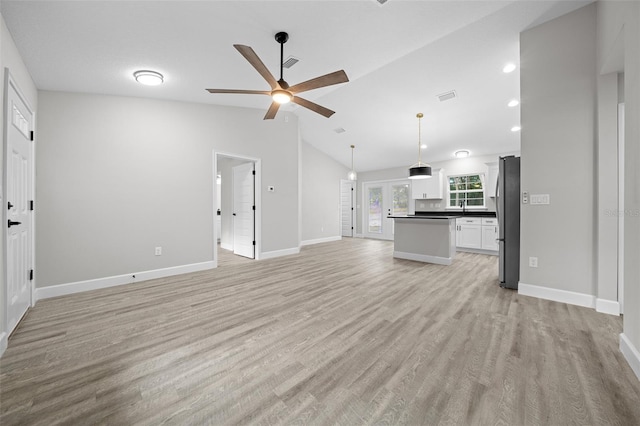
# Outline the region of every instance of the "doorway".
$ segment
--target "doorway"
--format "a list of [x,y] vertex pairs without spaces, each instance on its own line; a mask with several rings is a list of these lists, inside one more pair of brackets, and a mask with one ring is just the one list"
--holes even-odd
[[259,259],[260,255],[261,240],[260,221],[261,214],[260,203],[260,160],[232,154],[220,153],[214,153],[214,173],[215,179],[214,232],[215,252],[214,257],[216,265],[223,264],[233,264],[250,259]]
[[394,236],[394,220],[389,218],[389,216],[396,215],[404,215],[411,214],[412,210],[410,204],[410,180],[397,180],[395,181],[367,182],[363,183],[363,203],[364,207],[363,212],[363,233],[365,237],[370,238],[389,240],[393,240]]
[[33,143],[34,113],[7,69],[5,76],[5,99],[4,110],[6,114],[5,120],[4,151],[5,186],[3,190],[5,197],[2,204],[6,212],[3,223],[7,223],[4,234],[6,251],[4,260],[6,265],[4,294],[6,331],[9,336],[32,304],[33,288],[33,236],[34,230],[32,213],[33,205],[34,148]]

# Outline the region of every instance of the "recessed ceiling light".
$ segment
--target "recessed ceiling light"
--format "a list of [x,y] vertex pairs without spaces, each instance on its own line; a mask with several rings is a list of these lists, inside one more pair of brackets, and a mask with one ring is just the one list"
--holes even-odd
[[511,128],[512,133],[513,132],[516,132],[521,130],[521,127],[519,126],[515,126]]
[[163,84],[163,75],[157,72],[148,70],[140,70],[133,73],[135,80],[141,84],[153,86]]
[[466,150],[459,150],[455,152],[454,155],[457,158],[464,158],[469,157],[470,153],[470,151]]
[[516,65],[512,63],[509,63],[504,66],[503,71],[505,73],[509,73],[513,72],[516,68]]
[[422,144],[421,147],[421,149],[426,149],[427,147],[427,145],[426,144]]
[[514,107],[518,105],[519,105],[519,101],[515,99],[514,99],[510,101],[509,100],[508,106],[510,107]]

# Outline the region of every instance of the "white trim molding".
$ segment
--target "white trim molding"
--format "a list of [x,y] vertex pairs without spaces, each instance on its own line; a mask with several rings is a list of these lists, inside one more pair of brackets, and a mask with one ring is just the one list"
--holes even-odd
[[638,379],[640,380],[640,353],[637,349],[624,333],[620,333],[620,350],[625,358]]
[[330,237],[321,238],[317,239],[307,240],[301,242],[301,246],[304,246],[316,244],[330,242],[339,241],[343,238],[340,236],[334,236]]
[[595,308],[597,312],[618,316],[621,314],[620,305],[618,301],[614,301],[603,299],[597,298],[595,302]]
[[518,288],[518,294],[528,296],[579,306],[595,308],[595,297],[592,295],[580,293],[557,289],[534,285],[526,284],[519,281]]
[[215,263],[212,261],[197,263],[147,271],[139,272],[76,282],[36,288],[36,300],[44,299],[87,291],[105,288],[159,278],[206,270],[215,268]]
[[0,357],[2,357],[3,353],[4,353],[8,346],[8,337],[6,332],[2,332],[1,334],[0,332]]
[[263,259],[267,259],[285,256],[298,254],[300,253],[300,249],[299,247],[296,247],[292,248],[261,253],[261,255],[260,259],[265,260]]

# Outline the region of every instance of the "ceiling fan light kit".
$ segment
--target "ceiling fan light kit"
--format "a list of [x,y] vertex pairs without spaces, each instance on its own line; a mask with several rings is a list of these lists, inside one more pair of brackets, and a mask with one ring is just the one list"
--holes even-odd
[[206,89],[209,93],[228,94],[261,94],[271,96],[272,102],[264,118],[265,120],[275,118],[281,104],[292,102],[328,118],[336,112],[296,95],[300,93],[349,81],[346,73],[342,70],[331,73],[291,86],[283,79],[283,73],[284,43],[288,42],[289,35],[285,32],[279,32],[275,35],[275,39],[280,45],[280,77],[277,81],[251,47],[243,45],[233,45],[267,82],[271,86],[271,91],[259,90],[210,89]]
[[409,168],[409,179],[419,179],[430,178],[432,175],[432,170],[430,165],[421,162],[421,120],[423,117],[423,113],[419,113],[415,116],[418,118],[418,154],[418,162]]

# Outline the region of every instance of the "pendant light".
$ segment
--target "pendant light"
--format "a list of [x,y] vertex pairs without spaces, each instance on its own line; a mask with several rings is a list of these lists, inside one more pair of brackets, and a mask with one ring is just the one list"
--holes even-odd
[[415,116],[418,118],[418,155],[418,162],[410,167],[409,172],[409,179],[422,179],[431,177],[431,166],[427,164],[421,162],[421,120],[423,116],[423,113],[419,113]]
[[348,179],[351,181],[356,181],[357,179],[357,174],[354,168],[354,151],[355,145],[350,145],[352,153],[351,164],[351,169],[348,174]]

